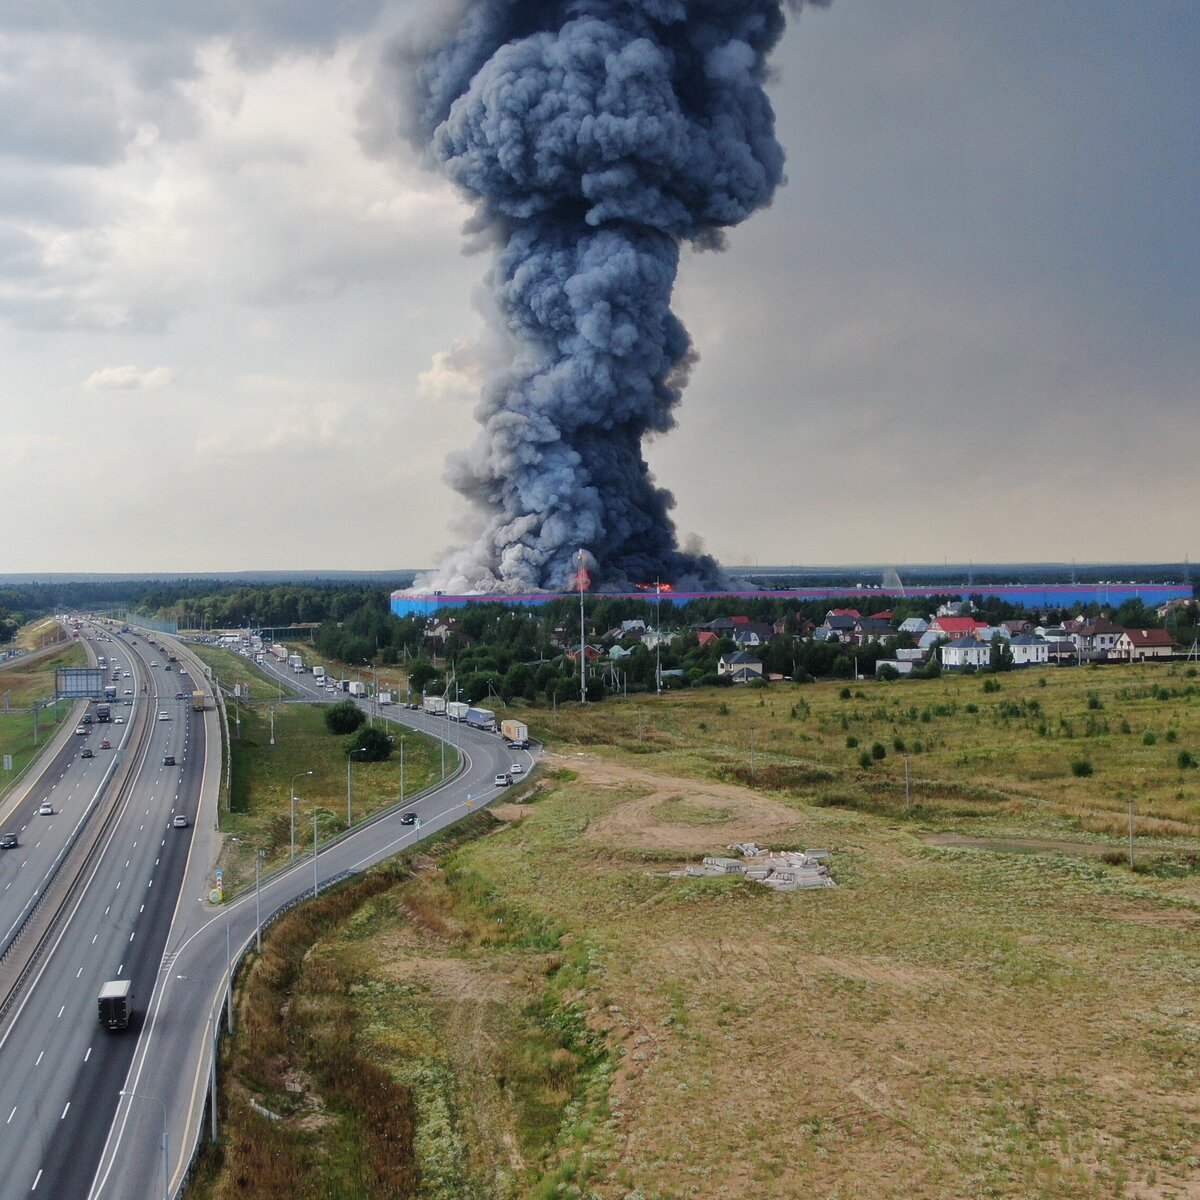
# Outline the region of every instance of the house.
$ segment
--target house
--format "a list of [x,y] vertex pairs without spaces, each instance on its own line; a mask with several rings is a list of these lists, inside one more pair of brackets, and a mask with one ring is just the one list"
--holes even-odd
[[1123,631],[1114,646],[1113,657],[1127,662],[1138,662],[1154,659],[1171,658],[1175,652],[1175,645],[1171,635],[1166,629],[1128,629]]
[[710,629],[701,629],[698,633],[698,645],[703,646],[713,644],[720,641],[720,634]]
[[1069,638],[1045,636],[1048,649],[1048,661],[1060,665],[1078,664],[1078,651],[1074,643]]
[[877,660],[875,664],[875,672],[877,676],[881,673],[881,670],[886,667],[895,671],[898,675],[903,676],[911,674],[916,664],[910,660],[898,660]]
[[873,617],[868,617],[857,620],[854,625],[854,633],[857,641],[861,644],[865,644],[882,641],[897,634],[888,621]]
[[654,649],[659,646],[670,646],[678,637],[677,632],[667,632],[652,629],[648,631],[642,639],[642,644],[649,649]]
[[929,623],[923,618],[914,616],[906,619],[899,625],[899,632],[918,636],[926,632],[929,627]]
[[845,644],[853,642],[855,638],[855,627],[860,618],[857,614],[852,616],[849,612],[837,612],[831,611],[826,617],[824,624],[814,631],[814,635],[821,629],[828,630],[827,635],[820,640],[837,640]]
[[1013,657],[1013,666],[1042,665],[1049,663],[1049,642],[1033,633],[1021,633],[1009,639],[1009,647]]
[[946,639],[934,630],[928,630],[921,634],[918,640],[918,649],[923,652],[928,652]]
[[940,648],[942,667],[948,670],[959,670],[967,668],[984,668],[990,664],[991,648],[989,644],[973,636],[958,637]]
[[1022,635],[1031,633],[1033,629],[1032,623],[1027,620],[1006,620],[1001,623],[1001,627],[1010,639]]
[[717,663],[718,675],[730,677],[735,682],[748,682],[753,679],[762,679],[764,671],[763,663],[745,651],[737,651],[721,655]]
[[847,617],[855,620],[861,618],[861,614],[857,609],[847,608],[845,609],[832,609],[827,612],[825,620],[826,625],[829,625],[830,618],[840,618]]
[[607,653],[611,661],[621,661],[631,656],[634,652],[632,648],[625,648],[618,644],[614,644]]
[[976,632],[980,625],[974,618],[956,615],[939,615],[929,624],[929,631],[937,633],[952,640],[975,636]]
[[1125,629],[1101,616],[1094,621],[1078,618],[1067,623],[1065,627],[1070,638],[1075,644],[1082,658],[1108,659]]
[[621,636],[628,637],[639,635],[644,635],[647,631],[647,627],[645,621],[640,619],[633,619],[631,620],[623,620],[620,626]]
[[747,623],[738,627],[733,634],[733,642],[740,648],[755,647],[766,644],[771,641],[774,634],[773,626],[763,623]]
[[[593,662],[603,657],[603,649],[588,643],[584,648],[586,662]],[[567,657],[572,661],[577,662],[579,657],[579,649],[576,647],[567,651]]]

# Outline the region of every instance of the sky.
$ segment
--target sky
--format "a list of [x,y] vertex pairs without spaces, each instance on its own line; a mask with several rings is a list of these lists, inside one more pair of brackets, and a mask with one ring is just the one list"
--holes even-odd
[[[1162,561],[1200,558],[1200,405],[1200,8],[1182,2],[839,0],[795,18],[773,58],[771,90],[789,174],[773,205],[731,232],[725,252],[684,251],[675,303],[700,355],[672,430],[647,449],[657,480],[677,495],[676,526],[729,565],[967,561]],[[474,405],[497,350],[479,311],[488,255],[463,252],[468,207],[398,134],[386,54],[395,37],[439,0],[346,0],[322,5],[253,0],[15,0],[0,30],[0,572],[403,568],[429,566],[462,538],[463,502],[443,480],[445,457],[475,440]]]

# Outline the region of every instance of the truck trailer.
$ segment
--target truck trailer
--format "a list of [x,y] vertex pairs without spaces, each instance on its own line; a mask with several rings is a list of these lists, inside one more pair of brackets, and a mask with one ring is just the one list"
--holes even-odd
[[294,673],[298,673],[303,670],[304,664],[302,656],[298,654],[290,654],[287,659],[287,663]]
[[445,715],[447,707],[447,703],[444,697],[432,696],[424,696],[422,702],[422,707],[425,712],[434,715]]
[[495,713],[490,709],[475,707],[469,707],[464,718],[467,723],[482,730],[491,731],[496,727]]
[[358,681],[350,681],[348,690],[350,695],[357,698],[361,698],[367,696],[367,688],[364,682]]
[[526,724],[516,720],[507,719],[501,722],[500,730],[502,735],[510,745],[516,748],[525,748],[528,743],[528,728]]
[[206,693],[202,690],[197,689],[192,692],[192,705],[193,711],[201,712],[205,710],[207,706],[207,698]]
[[468,704],[460,702],[448,702],[446,705],[446,716],[451,720],[457,722],[461,722],[465,720],[470,707]]
[[125,1030],[129,1025],[132,1014],[132,981],[127,978],[105,982],[102,986],[98,999],[99,1021],[101,1026],[110,1031]]
[[393,704],[393,693],[389,691],[381,691],[377,697],[378,703],[382,706],[389,706]]
[[324,666],[318,666],[313,666],[312,673],[315,681],[319,684],[324,684],[326,677],[326,670]]

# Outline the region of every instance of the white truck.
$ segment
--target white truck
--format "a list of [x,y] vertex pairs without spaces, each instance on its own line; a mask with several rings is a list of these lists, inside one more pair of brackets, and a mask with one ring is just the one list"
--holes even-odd
[[389,691],[384,691],[379,693],[377,698],[380,706],[389,706],[393,704],[393,693]]
[[422,710],[432,715],[445,715],[447,707],[447,703],[444,697],[432,696],[424,696],[422,702]]
[[98,999],[99,1020],[102,1027],[111,1031],[123,1030],[128,1027],[132,1013],[132,981],[128,979],[120,979],[106,982],[102,985]]
[[367,687],[365,683],[358,681],[351,681],[348,688],[349,694],[354,697],[361,698],[367,696]]
[[313,666],[312,671],[314,679],[317,684],[322,685],[325,683],[326,673],[324,666]]
[[462,702],[448,702],[445,707],[446,715],[449,720],[457,722],[461,722],[465,720],[470,706]]
[[304,664],[302,656],[298,654],[290,654],[287,659],[287,663],[294,673],[298,673],[303,670]]

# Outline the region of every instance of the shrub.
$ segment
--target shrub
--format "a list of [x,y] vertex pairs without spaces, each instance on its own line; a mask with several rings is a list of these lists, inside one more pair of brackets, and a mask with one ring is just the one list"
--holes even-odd
[[899,671],[893,666],[885,664],[877,670],[876,677],[881,681],[892,681],[900,679]]
[[1157,741],[1157,735],[1151,730],[1147,730],[1144,734],[1142,740],[1143,745],[1150,746],[1154,746]]
[[839,694],[840,699],[845,700],[849,700],[852,695],[850,687],[844,687],[840,689]]
[[846,747],[850,749],[858,748],[859,740],[856,736],[851,735],[846,738]]
[[886,757],[887,751],[883,743],[876,741],[871,748],[871,755],[876,760],[881,760]]
[[1177,741],[1177,731],[1173,729],[1168,729],[1165,736],[1167,743],[1173,743]]
[[362,726],[355,735],[347,738],[346,745],[347,755],[354,754],[356,762],[386,762],[391,755],[392,743],[385,729],[368,726]]
[[863,768],[871,768],[873,760],[869,751],[863,750],[859,757],[859,765]]
[[1083,759],[1072,761],[1071,766],[1072,774],[1077,777],[1087,777],[1093,775],[1093,767],[1089,760]]
[[897,736],[893,739],[893,746],[896,752],[900,753],[904,753],[906,749],[906,744],[904,738]]
[[979,710],[978,705],[971,703],[967,703],[964,707],[964,711],[969,714],[976,714]]
[[1000,691],[1002,687],[999,681],[989,678],[984,681],[982,690],[986,693],[995,693]]
[[365,714],[352,700],[345,700],[334,705],[327,709],[323,718],[330,733],[341,735],[353,733],[363,725],[366,719]]
[[1087,698],[1087,708],[1090,710],[1101,710],[1104,706],[1097,693],[1089,692]]
[[1197,760],[1189,750],[1184,749],[1179,751],[1177,758],[1178,767],[1182,770],[1191,769],[1197,767]]

